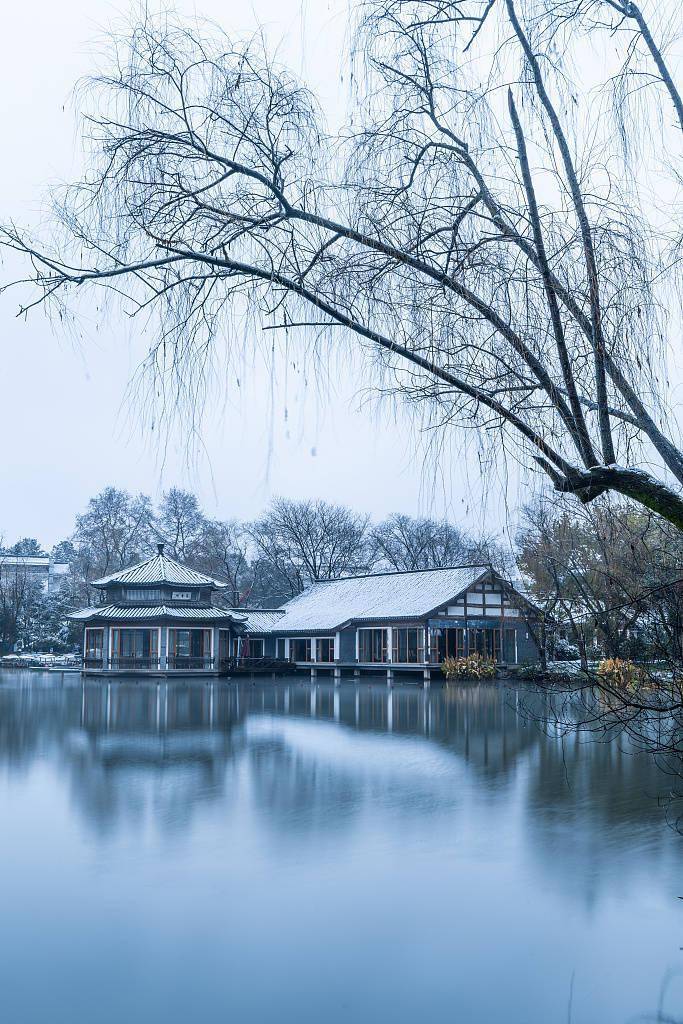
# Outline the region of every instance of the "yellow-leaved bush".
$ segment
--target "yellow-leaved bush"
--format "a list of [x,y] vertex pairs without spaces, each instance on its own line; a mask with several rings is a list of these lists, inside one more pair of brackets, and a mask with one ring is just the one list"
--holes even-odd
[[446,657],[441,666],[441,670],[447,680],[460,679],[488,679],[496,676],[496,663],[493,659],[474,652],[466,657]]

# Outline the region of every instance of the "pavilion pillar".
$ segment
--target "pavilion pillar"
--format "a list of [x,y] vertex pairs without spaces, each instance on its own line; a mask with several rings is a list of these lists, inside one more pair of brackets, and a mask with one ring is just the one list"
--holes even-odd
[[[105,671],[107,669],[110,655],[110,630],[109,626],[105,626],[102,631],[103,638],[102,643],[102,667]],[[85,653],[85,646],[84,651]]]
[[212,670],[218,670],[220,666],[219,662],[220,654],[220,634],[218,626],[214,626],[212,632]]
[[166,672],[168,667],[168,629],[166,626],[162,626],[160,633],[159,660],[159,668],[161,672]]
[[386,630],[386,641],[387,645],[386,650],[386,655],[387,669],[386,676],[387,686],[389,687],[393,686],[394,678],[394,671],[392,666],[393,656],[393,626],[388,626]]

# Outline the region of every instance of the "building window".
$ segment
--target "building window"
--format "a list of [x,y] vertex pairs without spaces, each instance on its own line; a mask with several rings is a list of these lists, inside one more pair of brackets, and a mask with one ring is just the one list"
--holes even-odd
[[129,601],[135,601],[143,603],[149,603],[161,600],[161,593],[159,589],[137,588],[127,588],[125,591],[125,598]]
[[170,628],[168,632],[168,658],[170,667],[183,668],[200,668],[207,667],[211,660],[211,629],[199,628],[182,629]]
[[424,661],[424,629],[417,627],[411,628],[393,628],[392,661],[402,663],[418,663]]
[[311,638],[292,638],[289,643],[290,655],[290,661],[295,662],[311,662]]
[[263,638],[251,638],[245,638],[242,642],[242,653],[244,657],[257,658],[264,658],[264,642]]
[[113,628],[111,632],[111,656],[113,668],[153,668],[158,667],[159,646],[158,641],[158,629]]
[[231,631],[228,629],[219,629],[219,658],[221,662],[229,659],[230,655],[230,645]]
[[84,654],[84,660],[87,662],[102,662],[104,645],[103,646],[104,634],[103,628],[87,628],[85,631]]
[[465,648],[466,630],[460,626],[450,628],[440,628],[431,632],[431,662],[440,663],[446,658],[463,658],[466,652]]
[[286,650],[284,638],[277,638],[276,643],[276,658],[281,660],[285,660],[285,650]]
[[332,663],[335,659],[335,637],[317,638],[316,661],[324,663]]
[[517,629],[506,628],[504,631],[504,644],[503,649],[504,661],[509,664],[517,664]]
[[501,660],[501,629],[474,628],[469,630],[469,654],[476,653],[484,657],[491,658],[496,661]]
[[358,659],[360,662],[373,663],[387,662],[387,630],[382,628],[363,628],[358,630]]

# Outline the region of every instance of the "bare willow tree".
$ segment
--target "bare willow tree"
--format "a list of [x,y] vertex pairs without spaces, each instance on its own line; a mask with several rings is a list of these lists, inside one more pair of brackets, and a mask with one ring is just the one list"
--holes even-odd
[[[48,245],[9,225],[3,232],[4,244],[29,258],[28,283],[38,290],[21,308],[47,302],[69,310],[75,293],[92,284],[115,291],[131,312],[157,311],[159,330],[148,361],[160,380],[197,398],[212,345],[247,312],[270,327],[299,327],[324,345],[339,336],[379,354],[379,379],[444,423],[473,427],[507,450],[542,467],[556,488],[588,502],[608,489],[636,500],[683,528],[683,455],[667,409],[663,351],[677,279],[678,212],[666,196],[658,205],[641,169],[654,159],[661,179],[674,183],[680,171],[683,103],[667,61],[661,7],[651,3],[655,25],[629,0],[374,0],[359,5],[355,58],[359,108],[353,129],[335,139],[325,134],[313,98],[292,76],[268,58],[259,42],[234,47],[214,29],[192,27],[172,18],[145,19],[113,43],[110,72],[96,77],[86,122],[90,173],[54,204],[63,231]],[[606,71],[578,91],[572,59],[588,41]],[[624,63],[610,66],[615,47]]]

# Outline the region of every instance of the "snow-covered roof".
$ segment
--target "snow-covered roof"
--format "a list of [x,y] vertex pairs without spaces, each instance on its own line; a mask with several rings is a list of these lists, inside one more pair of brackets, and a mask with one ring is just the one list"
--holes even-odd
[[87,608],[75,611],[68,616],[70,619],[84,621],[99,619],[114,621],[132,621],[166,619],[173,619],[198,622],[229,621],[243,623],[246,617],[239,612],[215,606],[203,607],[179,607],[167,605],[126,607],[117,605],[108,605]]
[[281,633],[328,630],[333,631],[349,621],[374,620],[419,619],[456,598],[490,571],[489,566],[480,565],[433,569],[420,571],[378,573],[315,583],[281,608],[286,613],[271,627]]
[[243,625],[248,633],[267,633],[274,629],[278,622],[286,613],[284,609],[243,609],[231,609],[231,612],[238,615],[246,615],[246,621]]
[[216,589],[223,589],[228,585],[224,582],[190,568],[164,554],[162,544],[156,556],[92,582],[93,587],[105,587],[115,583],[120,584],[143,585],[167,584],[182,586],[210,586]]
[[0,562],[5,565],[12,565],[30,567],[37,567],[49,569],[50,565],[50,555],[36,556],[29,556],[12,554],[0,553]]

